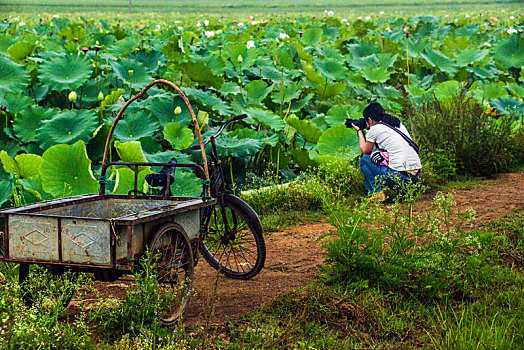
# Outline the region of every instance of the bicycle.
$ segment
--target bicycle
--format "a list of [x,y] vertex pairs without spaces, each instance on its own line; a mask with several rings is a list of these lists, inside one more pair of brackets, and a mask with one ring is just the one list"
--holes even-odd
[[[257,275],[264,266],[266,257],[266,249],[261,222],[257,214],[248,204],[238,197],[228,192],[221,160],[220,160],[215,140],[221,135],[226,126],[235,121],[247,118],[246,114],[233,117],[224,123],[216,134],[212,135],[203,145],[211,144],[211,162],[212,172],[209,179],[209,184],[212,197],[217,199],[217,204],[204,208],[202,217],[203,225],[203,233],[200,248],[201,253],[210,265],[229,278],[247,280]],[[198,145],[189,148],[193,150],[199,149]]]

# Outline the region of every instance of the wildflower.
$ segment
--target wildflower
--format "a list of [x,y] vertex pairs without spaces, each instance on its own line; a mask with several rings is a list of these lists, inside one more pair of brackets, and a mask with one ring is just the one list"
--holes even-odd
[[285,39],[290,37],[285,33],[280,33],[279,36],[280,39]]
[[154,310],[154,314],[157,315],[158,314],[157,310]]
[[129,327],[131,328],[129,329],[134,330],[134,327],[132,326]]
[[246,44],[246,46],[248,49],[251,48],[255,47],[255,44],[253,40],[249,40]]
[[204,26],[208,26],[209,24],[209,20],[205,19],[207,20],[204,20]]
[[204,34],[205,36],[210,37],[211,37],[215,36],[215,32],[213,31],[205,31]]

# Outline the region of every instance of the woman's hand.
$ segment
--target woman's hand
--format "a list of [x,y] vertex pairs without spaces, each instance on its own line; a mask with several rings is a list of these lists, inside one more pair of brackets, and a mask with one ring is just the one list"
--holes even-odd
[[357,125],[353,124],[351,124],[354,129],[358,132],[360,130],[361,130]]

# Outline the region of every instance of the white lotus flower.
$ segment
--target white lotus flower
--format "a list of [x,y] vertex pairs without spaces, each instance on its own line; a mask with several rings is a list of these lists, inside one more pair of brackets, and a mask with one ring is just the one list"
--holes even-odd
[[465,18],[470,18],[470,15],[465,15]]
[[15,16],[14,21],[18,22],[20,20],[18,19],[20,18],[16,17]]
[[204,26],[208,26],[209,24],[209,20],[205,19],[207,20],[204,20]]
[[253,16],[249,16],[249,19],[253,20],[251,19],[255,18]]
[[380,11],[379,14],[382,15],[384,14],[384,11]]
[[22,22],[17,23],[19,24],[17,25],[22,26],[26,25],[26,23],[22,21]]
[[509,33],[510,35],[518,32],[515,28],[511,27],[513,28],[509,28],[507,31],[508,35]]
[[176,24],[178,24],[182,21],[178,20],[175,20],[174,23]]
[[449,16],[449,14],[447,14],[443,17],[448,18]]
[[260,21],[253,21],[252,20],[251,25],[256,25],[260,23]]
[[201,23],[199,20],[197,23],[197,27],[201,27]]
[[327,14],[329,17],[333,17],[334,15],[334,11],[328,11]]
[[35,40],[35,45],[38,45],[39,43],[38,39],[36,42]]
[[183,30],[183,27],[182,26],[178,26],[177,29],[181,31]]
[[61,16],[57,14],[56,14],[51,17],[55,18],[59,18]]
[[210,37],[211,37],[215,36],[215,32],[213,31],[205,31],[204,34],[205,36]]
[[514,16],[510,16],[509,18],[510,20],[514,20],[516,18]]
[[361,20],[362,18],[360,15],[357,19]]
[[285,39],[290,37],[285,33],[280,33],[279,36],[280,39]]
[[244,27],[244,23],[242,22],[240,22],[236,25],[239,27]]
[[370,16],[368,16],[364,19],[369,20],[370,20]]
[[249,50],[249,48],[254,48],[255,46],[255,44],[253,40],[249,40],[250,41],[247,41],[246,46]]
[[388,26],[388,28],[387,26],[385,30],[388,32],[391,32],[391,28]]
[[341,23],[345,23],[349,21],[345,18],[344,18],[340,20]]

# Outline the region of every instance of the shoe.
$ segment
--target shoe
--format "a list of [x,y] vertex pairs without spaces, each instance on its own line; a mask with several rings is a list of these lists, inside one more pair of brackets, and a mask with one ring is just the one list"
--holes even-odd
[[387,198],[385,192],[383,191],[376,193],[370,196],[370,201],[374,202],[383,203],[385,202]]

